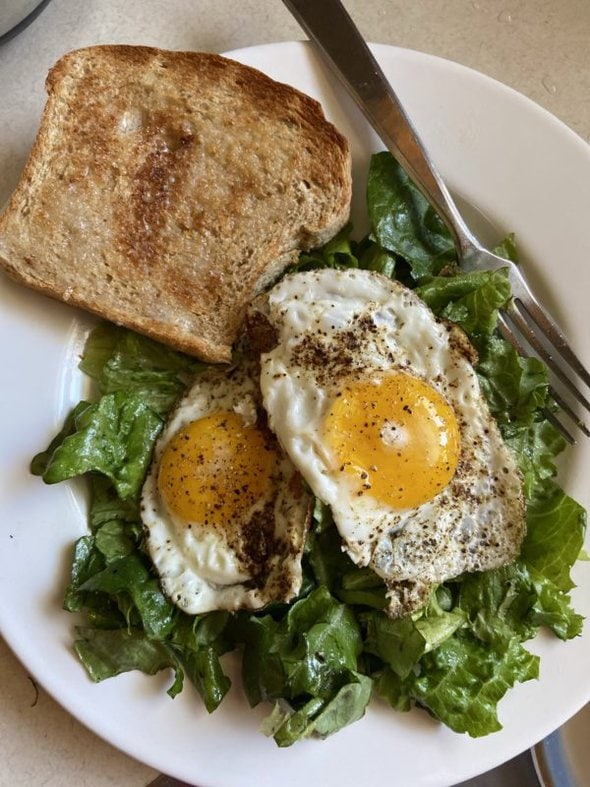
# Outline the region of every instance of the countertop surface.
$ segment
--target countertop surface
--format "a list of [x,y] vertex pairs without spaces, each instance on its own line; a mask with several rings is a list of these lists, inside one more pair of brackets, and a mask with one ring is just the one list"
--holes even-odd
[[[346,4],[367,40],[406,47],[449,58],[479,70],[518,90],[557,116],[584,139],[590,142],[590,2],[584,0],[419,0],[409,3],[398,0],[346,0]],[[88,0],[52,0],[31,26],[0,47],[0,100],[10,111],[11,122],[19,131],[20,147],[7,142],[16,138],[0,127],[0,201],[4,201],[15,184],[36,129],[22,127],[21,110],[24,101],[35,101],[41,110],[44,92],[43,84],[46,71],[63,52],[85,44],[122,42],[219,52],[261,43],[299,39],[305,37],[280,0]],[[136,787],[149,784],[159,774],[119,752],[79,724],[36,684],[0,639],[0,683],[3,692],[0,707],[0,787],[50,787],[126,785]],[[532,769],[526,755],[502,769],[469,783],[483,787],[533,784]]]

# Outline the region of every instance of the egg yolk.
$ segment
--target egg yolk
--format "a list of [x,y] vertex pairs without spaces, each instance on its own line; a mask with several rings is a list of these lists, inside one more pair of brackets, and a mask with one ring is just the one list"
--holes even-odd
[[168,444],[161,458],[158,479],[159,490],[168,508],[185,521],[211,527],[223,527],[231,522],[247,520],[253,504],[267,498],[273,487],[273,473],[277,460],[277,455],[269,437],[255,426],[247,426],[238,414],[228,411],[218,411],[190,423],[177,432]]
[[348,477],[359,495],[367,494],[377,501],[399,510],[415,507],[431,499],[447,485],[454,475],[460,454],[460,432],[454,412],[441,394],[428,384],[408,374],[401,372],[351,383],[334,399],[324,423],[324,440],[334,459],[335,469]]

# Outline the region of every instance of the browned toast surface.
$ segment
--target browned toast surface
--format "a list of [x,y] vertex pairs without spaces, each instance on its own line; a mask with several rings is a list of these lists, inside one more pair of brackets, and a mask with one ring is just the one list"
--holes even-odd
[[16,280],[210,361],[228,361],[248,301],[297,257],[298,250],[320,245],[337,232],[348,218],[351,188],[349,144],[325,118],[319,103],[247,66],[217,55],[120,45],[92,47],[71,52],[58,61],[47,77],[48,98],[36,141],[21,179],[0,221],[0,263]]

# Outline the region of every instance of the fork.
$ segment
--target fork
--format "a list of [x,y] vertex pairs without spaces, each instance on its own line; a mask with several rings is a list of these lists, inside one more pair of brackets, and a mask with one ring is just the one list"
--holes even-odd
[[[564,333],[535,296],[518,266],[486,249],[471,233],[397,96],[351,18],[339,0],[282,0],[289,10],[321,52],[386,146],[447,225],[455,243],[460,264],[467,270],[507,269],[513,297],[499,315],[498,330],[522,356],[537,355],[546,363],[559,390],[551,384],[549,394],[557,406],[585,436],[590,437],[590,431],[564,396],[572,396],[590,413],[590,402],[583,390],[583,386],[590,388],[590,374],[570,346]],[[571,433],[550,409],[544,413],[569,443],[577,442]]]

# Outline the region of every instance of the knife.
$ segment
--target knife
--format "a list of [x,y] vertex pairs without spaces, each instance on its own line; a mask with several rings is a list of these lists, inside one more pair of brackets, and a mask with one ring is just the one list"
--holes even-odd
[[446,216],[451,205],[449,193],[428,153],[424,148],[412,123],[374,56],[340,0],[283,0],[285,5],[317,47],[329,66],[340,80],[388,149],[410,176],[426,198],[441,215]]

